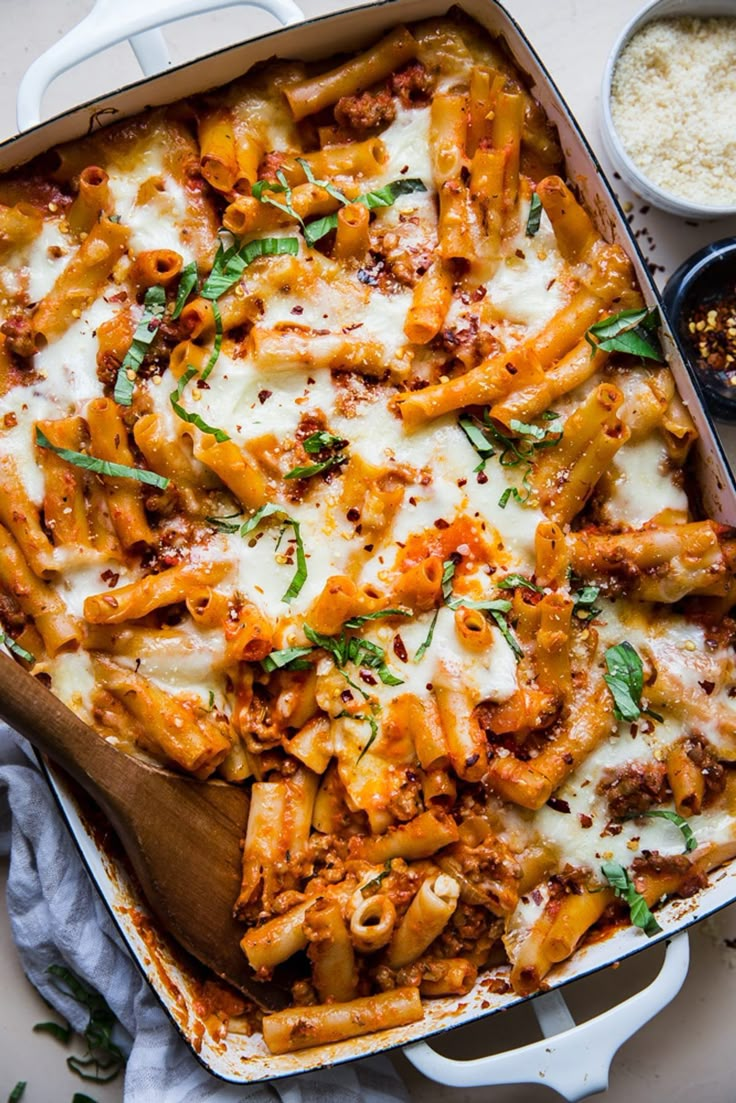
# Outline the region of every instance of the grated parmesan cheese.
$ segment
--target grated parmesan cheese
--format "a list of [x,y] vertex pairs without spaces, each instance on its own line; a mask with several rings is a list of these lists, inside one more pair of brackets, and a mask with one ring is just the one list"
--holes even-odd
[[704,19],[682,17],[654,21],[635,34],[622,51],[613,76],[611,108],[614,124],[625,149],[638,168],[657,186],[683,199],[709,206],[736,204],[736,175],[733,171],[736,153],[736,19],[716,17]]

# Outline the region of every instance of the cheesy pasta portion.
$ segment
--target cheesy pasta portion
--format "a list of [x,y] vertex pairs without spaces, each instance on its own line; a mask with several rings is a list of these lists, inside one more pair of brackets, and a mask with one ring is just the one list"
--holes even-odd
[[251,801],[236,914],[243,922],[242,952],[262,979],[290,960],[294,1008],[263,1017],[266,1044],[278,1053],[421,1019],[421,998],[468,993],[481,971],[501,968],[517,993],[533,993],[591,930],[629,922],[655,935],[657,902],[702,888],[709,870],[736,854],[733,623],[735,534],[700,514],[686,460],[697,434],[660,353],[657,313],[646,308],[625,251],[604,239],[567,181],[556,134],[501,46],[456,11],[447,17],[397,29],[340,65],[272,61],[227,87],[124,122],[53,151],[0,180],[0,472],[0,616],[3,646],[108,741],[173,768],[247,787]]

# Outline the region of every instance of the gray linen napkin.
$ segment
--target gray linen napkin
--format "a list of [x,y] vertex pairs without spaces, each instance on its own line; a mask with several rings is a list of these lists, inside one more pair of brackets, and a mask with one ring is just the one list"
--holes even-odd
[[64,963],[103,995],[122,1026],[115,1039],[128,1056],[125,1077],[125,1103],[291,1103],[408,1103],[408,1094],[387,1057],[373,1058],[317,1073],[250,1087],[229,1086],[206,1072],[188,1051],[131,959],[85,869],[26,742],[0,722],[0,854],[11,854],[7,901],[14,937],[26,975],[45,999],[80,1032],[86,1027],[87,1013],[50,983],[47,966]]

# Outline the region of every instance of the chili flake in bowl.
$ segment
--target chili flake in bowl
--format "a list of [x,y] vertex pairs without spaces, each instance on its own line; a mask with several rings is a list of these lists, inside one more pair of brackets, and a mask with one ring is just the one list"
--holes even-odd
[[684,262],[668,281],[663,297],[664,305],[672,326],[713,414],[728,420],[736,420],[736,238],[731,237],[706,246]]

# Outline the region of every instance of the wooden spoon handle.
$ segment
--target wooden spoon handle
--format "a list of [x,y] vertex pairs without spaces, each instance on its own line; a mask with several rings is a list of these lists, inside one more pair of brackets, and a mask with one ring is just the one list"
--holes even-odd
[[38,749],[45,753],[63,768],[99,802],[104,803],[111,758],[119,756],[119,752],[79,718],[38,681],[7,656],[0,654],[0,716]]

